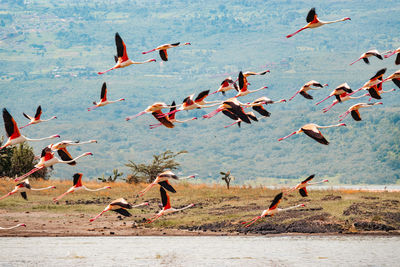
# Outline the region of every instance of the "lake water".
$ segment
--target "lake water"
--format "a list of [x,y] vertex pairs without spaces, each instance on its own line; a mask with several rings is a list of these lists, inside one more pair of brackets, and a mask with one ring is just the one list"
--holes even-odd
[[389,237],[379,236],[260,236],[245,237],[241,236],[230,237],[226,236],[172,237],[138,237],[42,237],[20,238],[0,238],[1,251],[0,256],[0,266],[161,266],[165,265],[176,266],[322,266],[400,266],[400,236]]

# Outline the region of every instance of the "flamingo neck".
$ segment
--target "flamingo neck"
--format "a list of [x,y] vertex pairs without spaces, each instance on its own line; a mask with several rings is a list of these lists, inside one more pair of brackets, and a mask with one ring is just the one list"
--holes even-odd
[[59,138],[61,136],[57,135],[53,135],[51,136],[38,139],[33,139],[25,137],[26,141],[33,141],[33,142],[37,141],[41,141],[49,139]]
[[331,21],[323,21],[319,20],[320,23],[324,25],[326,24],[330,24],[339,22],[349,20],[349,18],[344,18],[340,19]]
[[278,207],[278,211],[281,212],[293,209],[300,207],[304,206],[302,205],[304,204],[300,204],[298,205],[282,209],[279,209]]
[[335,124],[337,125],[333,125],[323,126],[317,125],[317,127],[323,129],[335,127],[344,126],[343,124]]
[[50,189],[53,189],[57,187],[53,186],[47,186],[49,187],[41,188],[31,188],[31,190],[38,191]]

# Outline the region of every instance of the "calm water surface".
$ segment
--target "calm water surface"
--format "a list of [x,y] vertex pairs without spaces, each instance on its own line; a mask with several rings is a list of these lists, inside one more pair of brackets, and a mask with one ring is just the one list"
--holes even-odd
[[0,256],[0,266],[160,266],[164,265],[177,266],[322,266],[400,266],[400,237],[366,236],[306,236],[246,237],[211,237],[203,236],[201,237],[44,237],[22,238],[0,238],[1,251]]

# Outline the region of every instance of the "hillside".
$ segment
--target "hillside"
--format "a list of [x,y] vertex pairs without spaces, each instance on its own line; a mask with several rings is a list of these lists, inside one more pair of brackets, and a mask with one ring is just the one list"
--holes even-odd
[[[400,8],[396,1],[337,1],[315,5],[313,1],[196,1],[154,1],[150,4],[146,1],[1,1],[0,14],[0,105],[8,109],[21,126],[26,120],[21,113],[33,114],[38,104],[42,105],[44,118],[57,114],[57,120],[25,128],[22,133],[33,138],[59,133],[62,139],[79,140],[97,139],[100,143],[71,149],[72,156],[88,150],[93,152],[95,157],[83,159],[77,166],[55,166],[53,178],[69,179],[74,172],[83,172],[86,177],[98,177],[117,168],[127,174],[124,164],[131,160],[142,162],[167,149],[175,151],[188,150],[188,154],[181,157],[183,174],[198,173],[202,181],[211,182],[217,180],[219,171],[231,170],[241,184],[250,181],[262,184],[300,178],[315,172],[320,177],[328,177],[339,183],[366,183],[385,184],[399,182],[400,124],[398,91],[383,96],[384,105],[362,110],[362,123],[346,118],[347,127],[329,129],[322,131],[331,144],[324,147],[302,134],[280,142],[276,140],[294,131],[306,123],[313,122],[321,125],[336,124],[339,115],[356,101],[351,101],[338,105],[324,115],[314,104],[338,85],[346,81],[355,90],[382,68],[386,66],[388,75],[397,70],[393,57],[382,61],[372,57],[370,66],[361,62],[348,66],[366,50],[375,48],[383,52],[398,47],[400,43],[398,12]],[[265,76],[249,77],[251,90],[267,85],[268,89],[245,97],[240,101],[247,102],[264,95],[274,100],[289,98],[307,81],[314,80],[329,84],[328,88],[311,92],[315,101],[310,101],[298,96],[288,103],[268,106],[272,116],[251,125],[222,128],[232,122],[221,114],[209,120],[201,119],[171,129],[161,128],[150,130],[148,126],[156,121],[149,114],[127,123],[124,118],[139,112],[154,102],[180,102],[188,95],[209,89],[215,91],[226,76],[235,77],[240,70],[260,71],[267,68],[272,71]],[[128,56],[137,61],[156,58],[157,62],[116,70],[100,76],[96,73],[113,66],[115,50],[114,33],[119,32],[127,46]],[[304,31],[288,40],[285,36],[304,26],[306,13],[314,4],[321,19],[332,20],[348,16],[352,20]],[[126,101],[89,112],[85,109],[98,99],[102,82],[107,82],[109,99],[126,98]],[[140,53],[164,43],[179,42],[192,42],[192,45],[169,50],[169,62],[160,63],[158,52],[145,55]],[[200,117],[210,111],[178,112],[177,118]],[[37,154],[48,142],[32,143]],[[388,82],[383,89],[391,89],[394,85]],[[209,100],[224,99],[220,96],[213,95]],[[5,133],[1,124],[1,135]]]

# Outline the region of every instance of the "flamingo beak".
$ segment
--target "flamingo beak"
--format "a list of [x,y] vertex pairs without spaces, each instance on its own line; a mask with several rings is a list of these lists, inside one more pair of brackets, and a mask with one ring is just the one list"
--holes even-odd
[[60,135],[54,135],[55,138],[60,138]]
[[56,189],[56,186],[52,186],[51,189]]
[[111,186],[107,186],[106,189],[111,189]]
[[26,227],[26,224],[21,224],[21,226]]
[[89,152],[87,152],[86,155],[91,155],[92,157],[93,153]]
[[338,126],[348,126],[344,123],[342,123]]
[[300,204],[301,207],[305,207],[305,204]]
[[323,180],[323,182],[330,182],[328,181],[330,180],[327,179]]

